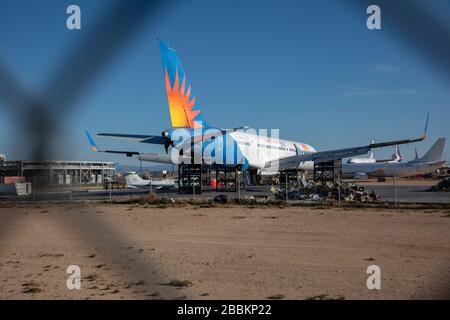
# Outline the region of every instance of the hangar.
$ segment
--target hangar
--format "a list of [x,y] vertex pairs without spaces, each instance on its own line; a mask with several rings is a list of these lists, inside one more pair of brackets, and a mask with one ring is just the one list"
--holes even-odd
[[30,182],[35,186],[55,186],[79,184],[79,185],[94,184],[102,184],[106,177],[113,177],[116,173],[116,163],[112,162],[90,161],[29,161],[25,160],[9,161],[0,161],[0,184],[5,177],[12,176],[18,176],[25,177],[26,182]]

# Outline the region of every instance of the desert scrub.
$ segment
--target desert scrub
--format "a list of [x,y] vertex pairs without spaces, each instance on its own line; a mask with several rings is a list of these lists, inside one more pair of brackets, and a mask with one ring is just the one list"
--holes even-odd
[[192,286],[192,282],[189,280],[185,280],[173,279],[175,280],[171,280],[168,284],[170,286],[178,287],[181,288],[190,287]]

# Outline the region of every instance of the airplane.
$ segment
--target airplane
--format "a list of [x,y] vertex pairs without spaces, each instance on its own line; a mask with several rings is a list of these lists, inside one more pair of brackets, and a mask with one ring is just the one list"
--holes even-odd
[[425,140],[428,116],[424,134],[419,138],[384,142],[355,147],[323,151],[318,151],[308,143],[291,141],[277,138],[276,134],[269,136],[263,132],[259,132],[248,127],[242,127],[227,129],[211,126],[205,121],[203,111],[192,91],[176,51],[165,41],[159,41],[163,69],[163,73],[167,96],[172,127],[164,131],[159,135],[110,133],[98,133],[98,137],[124,140],[139,143],[159,145],[164,146],[165,154],[145,153],[136,151],[118,150],[103,150],[98,148],[88,131],[84,131],[93,151],[116,154],[121,154],[144,161],[175,164],[207,164],[235,168],[249,174],[252,184],[258,184],[262,173],[275,173],[286,170],[312,170],[315,164],[363,155],[374,149],[390,146],[413,143]]
[[[360,158],[362,157],[352,158],[348,159],[347,163],[375,163],[376,161],[375,157],[374,156],[374,152],[372,149],[370,152],[370,157],[368,158]],[[372,140],[372,144],[374,144],[374,140]]]
[[400,151],[400,149],[399,145],[396,145],[395,149],[395,153],[392,156],[392,160],[389,161],[391,162],[402,162],[404,159]]
[[130,172],[125,175],[125,179],[127,184],[127,187],[137,189],[143,188],[148,186],[149,187],[154,187],[157,189],[168,188],[174,188],[178,186],[178,185],[175,180],[172,179],[154,180],[143,179],[138,175],[134,172]]
[[431,173],[436,170],[441,168],[446,163],[442,159],[443,152],[446,140],[445,138],[440,138],[435,143],[423,157],[407,162],[394,162],[390,161],[374,163],[345,163],[342,167],[343,178],[358,179],[366,180],[370,177],[377,177],[378,181],[382,181],[387,177],[406,177]]
[[[399,162],[403,161],[403,157],[400,152],[400,148],[397,144],[395,148],[395,153],[392,155],[391,159],[381,160],[379,160],[375,159],[373,150],[371,150],[369,158],[359,158],[361,157],[356,158],[352,158],[348,159],[347,163],[349,164],[358,163],[367,163],[388,162]],[[374,143],[374,141],[371,142]]]

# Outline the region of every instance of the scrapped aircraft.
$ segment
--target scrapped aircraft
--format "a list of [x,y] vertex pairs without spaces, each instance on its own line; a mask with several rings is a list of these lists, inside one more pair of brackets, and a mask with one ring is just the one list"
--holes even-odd
[[[374,153],[373,148],[370,152],[370,156],[369,158],[365,158],[361,157],[353,158],[348,159],[347,163],[375,163],[376,161],[375,156],[374,158]],[[374,140],[372,140],[372,144],[374,144]]]
[[171,179],[155,180],[150,180],[141,178],[141,177],[134,172],[131,172],[125,175],[125,179],[127,184],[127,187],[137,189],[142,188],[155,187],[156,189],[169,188],[174,188],[178,186],[175,180]]
[[419,138],[377,143],[361,146],[325,151],[317,151],[310,144],[279,139],[276,134],[269,135],[265,132],[258,131],[245,127],[226,129],[212,126],[205,121],[203,112],[199,105],[188,82],[186,74],[181,64],[176,51],[169,47],[168,43],[160,40],[160,51],[162,59],[163,73],[167,94],[172,128],[163,131],[161,135],[101,133],[96,136],[164,146],[166,154],[156,154],[133,151],[103,150],[98,148],[90,135],[85,131],[93,151],[117,154],[123,154],[129,157],[135,157],[143,161],[177,164],[200,164],[204,163],[222,166],[237,168],[250,174],[252,183],[256,183],[262,173],[276,173],[280,171],[293,169],[312,170],[315,163],[319,163],[363,155],[376,148],[417,142],[425,140],[426,132]]
[[[400,148],[397,144],[395,148],[395,153],[393,154],[391,159],[383,160],[378,160],[374,157],[374,153],[372,149],[369,158],[359,158],[361,157],[355,158],[350,158],[347,162],[348,164],[359,163],[367,163],[388,162],[400,162],[404,159],[403,158],[400,152]],[[371,142],[374,143],[374,141]]]
[[441,161],[446,140],[445,138],[439,138],[436,142],[423,157],[407,162],[395,162],[391,161],[371,163],[344,163],[342,166],[343,177],[345,178],[366,179],[370,177],[376,177],[382,180],[381,178],[390,177],[407,177],[430,173],[440,168],[444,165],[445,161]]

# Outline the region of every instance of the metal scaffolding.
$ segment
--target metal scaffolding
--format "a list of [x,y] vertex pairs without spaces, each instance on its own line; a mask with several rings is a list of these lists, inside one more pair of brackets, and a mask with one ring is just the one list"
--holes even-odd
[[[200,194],[205,191],[232,192],[237,192],[239,187],[239,168],[231,167],[230,168],[221,166],[202,164],[204,165],[196,164],[182,164],[178,166],[178,174],[179,194]],[[215,187],[212,187],[212,182],[215,178]]]
[[332,161],[324,162],[314,164],[314,181],[319,182],[331,182],[336,183],[341,180],[342,172],[342,160],[336,160]]
[[292,188],[298,188],[299,186],[299,171],[297,170],[286,170],[280,172],[279,181],[279,185],[281,189]]
[[202,164],[180,164],[178,167],[178,181],[179,187],[178,189],[180,194],[202,194]]
[[239,180],[238,168],[216,168],[216,191],[225,192],[237,192],[238,188]]

